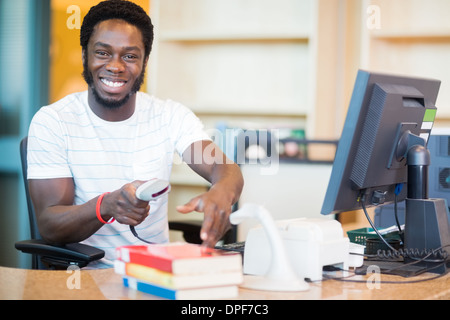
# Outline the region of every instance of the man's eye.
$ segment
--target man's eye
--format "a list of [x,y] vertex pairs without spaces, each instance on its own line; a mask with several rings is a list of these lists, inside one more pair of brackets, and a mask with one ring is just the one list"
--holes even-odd
[[138,58],[134,55],[126,55],[123,57],[127,60],[134,60]]
[[102,51],[98,51],[97,50],[96,55],[102,57],[108,56],[108,54],[106,52]]

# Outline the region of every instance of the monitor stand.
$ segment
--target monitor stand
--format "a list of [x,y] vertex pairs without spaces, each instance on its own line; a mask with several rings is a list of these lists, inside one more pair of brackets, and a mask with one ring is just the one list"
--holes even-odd
[[[390,259],[385,260],[378,258],[371,259],[369,258],[365,259],[364,265],[355,271],[359,274],[366,274],[368,268],[376,265],[382,274],[387,274],[398,275],[404,277],[412,277],[427,272],[442,274],[446,273],[450,267],[450,229],[448,217],[448,208],[445,199],[412,199],[406,198],[406,205],[405,223],[404,238],[404,243],[402,251],[407,253],[405,257],[400,257],[394,260]],[[420,252],[430,252],[436,250],[436,254],[431,254],[426,260],[436,260],[436,262],[424,261],[417,262],[425,255]],[[447,257],[446,263],[442,260]],[[441,246],[442,250],[437,251]]]
[[[373,274],[378,269],[380,274],[384,274],[395,275],[407,278],[417,276],[426,272],[431,272],[428,267],[424,266],[419,266],[415,264],[409,265],[402,261],[383,260],[377,259],[373,260],[369,259],[365,259],[362,267],[355,268],[355,273],[361,275],[367,275],[370,269]],[[377,269],[374,268],[375,265]]]
[[[447,261],[442,263],[442,257],[440,257],[441,262],[421,262],[414,264],[418,267],[422,266],[435,273],[444,273],[450,265],[450,226],[448,218],[448,207],[445,199],[428,199],[428,167],[430,163],[430,157],[428,149],[422,146],[414,146],[408,152],[407,158],[408,170],[408,195],[406,201],[404,243],[404,250],[416,250],[430,252],[434,249],[441,249],[447,256]],[[417,257],[405,257],[405,262],[412,262],[417,261]],[[439,259],[432,255],[428,259]]]
[[[404,244],[404,248],[411,250],[419,249],[419,251],[431,252],[432,249],[442,249],[441,251],[446,252],[447,258],[447,262],[420,262],[415,265],[420,266],[425,266],[430,272],[439,273],[445,273],[447,268],[450,267],[450,232],[450,225],[448,219],[448,208],[444,199],[410,199],[406,198],[406,206]],[[442,255],[435,256],[431,255],[428,259],[442,259]],[[405,262],[413,262],[415,258],[405,257]]]

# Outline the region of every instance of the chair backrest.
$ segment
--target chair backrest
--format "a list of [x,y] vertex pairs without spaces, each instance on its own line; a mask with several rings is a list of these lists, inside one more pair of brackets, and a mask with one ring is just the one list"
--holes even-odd
[[31,239],[41,239],[41,237],[37,225],[36,217],[34,207],[32,203],[29,191],[27,176],[27,149],[28,137],[26,137],[21,140],[20,145],[20,153],[22,169],[24,183],[26,195],[28,212],[29,216],[30,226],[30,231]]

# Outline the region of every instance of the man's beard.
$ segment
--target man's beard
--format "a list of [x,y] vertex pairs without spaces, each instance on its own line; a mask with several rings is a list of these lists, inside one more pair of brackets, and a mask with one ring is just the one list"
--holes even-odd
[[93,84],[94,83],[92,73],[88,70],[87,61],[87,57],[83,64],[83,71],[82,75],[91,90],[96,101],[98,103],[106,108],[115,109],[119,108],[128,102],[129,98],[133,95],[140,90],[140,88],[144,81],[145,75],[145,67],[142,71],[140,75],[136,80],[130,92],[125,97],[120,100],[108,99],[102,98],[95,88]]

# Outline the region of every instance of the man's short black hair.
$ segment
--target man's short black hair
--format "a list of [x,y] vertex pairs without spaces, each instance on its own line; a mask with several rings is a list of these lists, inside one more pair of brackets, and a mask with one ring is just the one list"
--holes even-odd
[[138,5],[129,1],[123,0],[106,0],[92,7],[84,18],[80,32],[80,43],[83,50],[87,53],[87,45],[96,25],[102,21],[113,19],[121,19],[136,27],[141,31],[145,48],[145,57],[149,56],[152,46],[154,34],[153,33],[153,26],[150,18],[146,12]]

